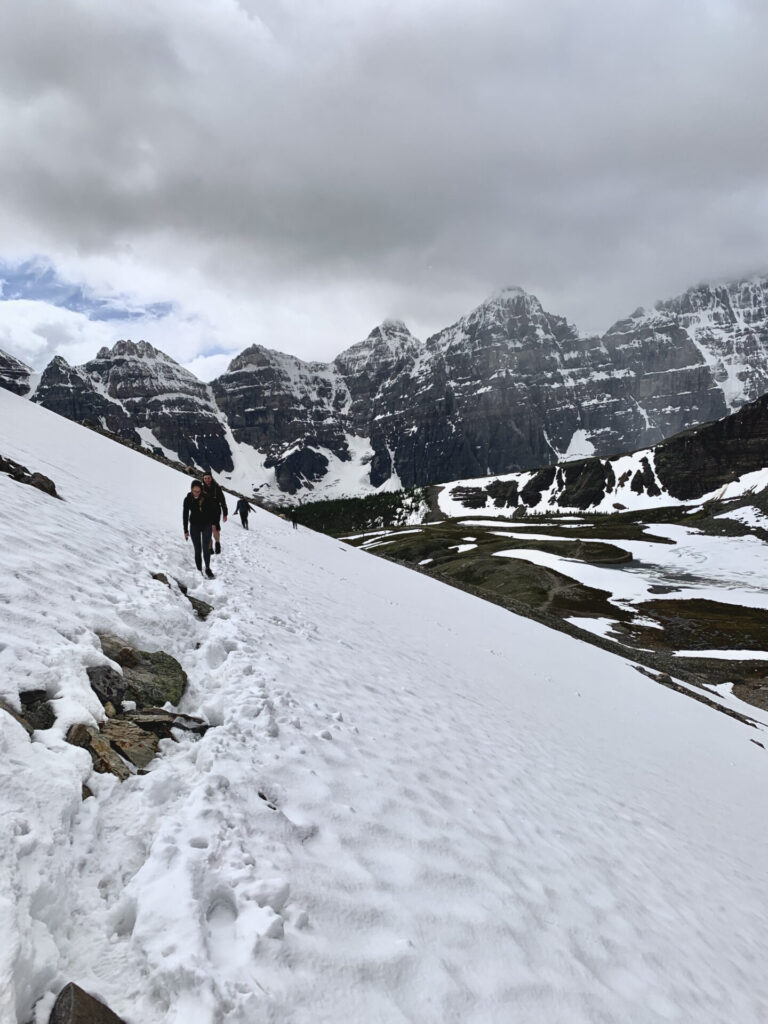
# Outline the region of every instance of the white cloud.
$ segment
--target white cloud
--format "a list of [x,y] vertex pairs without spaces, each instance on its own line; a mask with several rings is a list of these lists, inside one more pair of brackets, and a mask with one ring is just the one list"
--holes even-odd
[[[229,350],[257,341],[310,358],[330,358],[388,314],[403,318],[420,335],[440,328],[504,283],[523,285],[584,329],[602,329],[615,318],[697,281],[768,269],[768,185],[765,178],[765,96],[768,91],[768,7],[757,0],[547,0],[420,1],[330,0],[322,5],[293,0],[60,0],[41,9],[27,0],[5,0],[0,10],[0,210],[3,258],[44,252],[64,275],[142,303],[173,300],[177,311],[146,338],[187,363],[217,346]],[[84,347],[102,331],[65,320],[61,321]],[[0,308],[6,328],[15,314]]]

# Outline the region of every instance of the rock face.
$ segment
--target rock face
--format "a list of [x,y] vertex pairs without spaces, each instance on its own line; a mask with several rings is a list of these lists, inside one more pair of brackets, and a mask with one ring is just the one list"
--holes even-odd
[[10,459],[0,456],[0,472],[8,474],[15,481],[32,486],[53,497],[59,497],[54,482],[46,476],[37,472],[31,472],[24,466]]
[[[331,496],[522,471],[591,455],[606,455],[648,446],[696,424],[718,419],[768,391],[768,277],[721,286],[701,286],[616,323],[601,337],[584,337],[563,318],[546,311],[535,297],[515,287],[503,290],[451,326],[421,343],[398,321],[386,321],[330,363],[308,362],[256,345],[235,357],[225,374],[206,386],[147,343],[120,342],[80,368],[57,358],[47,367],[32,398],[69,418],[93,420],[121,437],[166,449],[183,462],[213,469],[240,488]],[[229,437],[255,450],[252,454],[228,441]]]
[[166,355],[145,342],[118,341],[112,349],[102,348],[94,359],[80,367],[71,367],[62,357],[55,357],[43,373],[32,400],[53,411],[78,421],[88,420],[131,442],[168,452],[186,464],[194,464],[217,472],[231,470],[233,466],[230,448],[226,439],[226,428],[208,387]]
[[768,282],[768,278],[715,288],[704,286],[613,325],[603,337],[584,337],[563,318],[546,312],[536,298],[515,287],[501,291],[464,318],[421,344],[399,321],[386,321],[364,340],[341,354],[332,364],[308,363],[257,346],[245,351],[211,387],[236,439],[260,450],[280,489],[291,493],[320,486],[341,464],[357,459],[371,489],[387,483],[411,487],[444,480],[526,470],[592,454],[609,454],[651,445],[689,426],[722,417],[768,389]]
[[0,386],[19,395],[26,395],[30,390],[30,379],[32,371],[28,366],[13,356],[0,350]]
[[653,503],[660,505],[697,499],[717,492],[742,476],[768,468],[768,398],[767,394],[718,421],[687,430],[646,450],[607,459],[592,458],[544,468],[532,473],[500,479],[458,481],[444,489],[451,506],[441,498],[441,506],[452,514],[459,514],[461,510],[497,509],[546,512],[568,509],[609,511],[624,508],[636,498],[658,499]]

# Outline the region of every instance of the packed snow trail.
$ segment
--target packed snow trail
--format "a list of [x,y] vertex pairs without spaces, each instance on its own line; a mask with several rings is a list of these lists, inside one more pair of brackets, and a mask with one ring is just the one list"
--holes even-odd
[[[44,688],[55,698],[60,721],[30,743],[19,724],[0,712],[0,844],[0,1021],[43,1024],[58,989],[70,979],[99,996],[131,1024],[332,1024],[459,1024],[635,1024],[760,1022],[768,1020],[766,750],[766,736],[645,678],[622,660],[393,564],[256,510],[249,531],[228,522],[213,583],[200,580],[181,532],[181,504],[190,479],[7,393],[0,392],[0,452],[54,478],[63,502],[0,475],[0,495],[10,528],[3,560],[0,696],[12,701],[18,689]],[[213,726],[204,737],[165,741],[148,774],[124,782],[91,773],[89,755],[61,738],[71,722],[103,715],[84,668],[104,660],[94,631],[115,631],[140,648],[163,648],[181,661],[191,680],[182,710],[203,715]],[[182,596],[150,577],[155,570],[180,577],[216,610],[202,623]],[[81,802],[81,782],[87,778],[96,798]]]

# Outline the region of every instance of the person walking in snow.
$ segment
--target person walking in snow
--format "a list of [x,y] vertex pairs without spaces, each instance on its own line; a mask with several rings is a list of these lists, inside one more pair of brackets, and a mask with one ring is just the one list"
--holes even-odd
[[197,569],[203,572],[203,560],[205,565],[205,575],[212,580],[214,576],[210,568],[212,526],[219,514],[219,509],[211,497],[205,493],[202,482],[198,480],[192,480],[190,491],[185,497],[183,505],[183,525],[185,540],[192,538]]
[[295,507],[292,506],[289,514],[293,529],[296,530],[297,528],[297,517]]
[[240,498],[235,509],[236,513],[240,515],[242,525],[245,530],[249,529],[248,522],[248,515],[251,510],[251,506],[245,498]]
[[221,554],[220,533],[222,516],[225,524],[228,516],[228,510],[223,490],[219,484],[215,482],[210,472],[206,472],[203,476],[203,491],[213,502],[217,510],[217,515],[212,527],[213,539],[215,542],[215,554]]

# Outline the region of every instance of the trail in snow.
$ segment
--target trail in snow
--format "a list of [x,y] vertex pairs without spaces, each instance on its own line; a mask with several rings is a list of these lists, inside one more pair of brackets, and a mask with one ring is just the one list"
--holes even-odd
[[[18,725],[0,712],[1,917],[0,1020],[25,1022],[36,1000],[41,1024],[61,983],[72,979],[105,999],[131,1024],[252,1024],[256,1021],[505,1024],[510,1020],[564,1024],[761,1021],[768,1013],[768,983],[763,967],[767,919],[765,751],[749,741],[761,734],[653,683],[615,657],[403,568],[256,511],[249,532],[227,523],[215,582],[198,583],[181,534],[181,503],[188,479],[9,395],[0,394],[2,452],[54,478],[65,503],[0,476],[0,499],[25,540],[7,552],[3,582],[2,696],[12,700],[17,689],[44,686],[58,702],[63,722],[30,743]],[[141,647],[162,648],[180,659],[191,679],[183,710],[204,715],[213,726],[203,738],[165,742],[148,775],[124,782],[90,773],[87,753],[62,742],[63,725],[101,712],[83,669],[101,658],[94,630],[112,629]],[[185,600],[149,577],[159,570],[186,580],[216,609],[205,623],[195,618]],[[97,795],[81,804],[80,787],[85,776]]]

